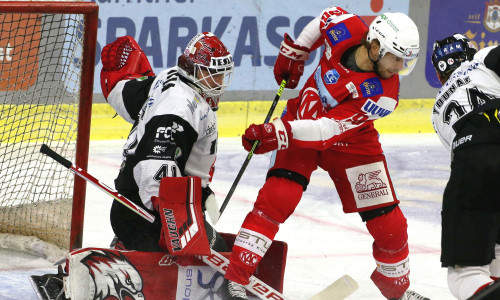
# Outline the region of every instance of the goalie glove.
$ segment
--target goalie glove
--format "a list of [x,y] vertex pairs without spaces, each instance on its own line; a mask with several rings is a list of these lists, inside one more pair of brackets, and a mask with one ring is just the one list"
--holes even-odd
[[254,151],[255,154],[261,154],[276,150],[282,150],[288,148],[289,142],[293,137],[290,124],[286,121],[279,119],[277,119],[271,123],[267,123],[258,125],[253,124],[248,127],[242,137],[242,142],[244,149],[250,152],[255,141],[260,141]]
[[283,42],[281,44],[279,53],[274,66],[274,75],[277,83],[280,85],[283,79],[287,79],[286,88],[294,89],[297,86],[300,79],[303,74],[305,61],[309,58],[310,49],[306,47],[296,44],[289,35],[285,33]]
[[119,81],[124,80],[137,78],[145,76],[155,76],[153,71],[146,56],[137,43],[131,36],[124,36],[119,38],[114,42],[107,45],[102,49],[101,56],[103,67],[100,74],[101,82],[101,87],[104,97],[107,99],[110,92]]

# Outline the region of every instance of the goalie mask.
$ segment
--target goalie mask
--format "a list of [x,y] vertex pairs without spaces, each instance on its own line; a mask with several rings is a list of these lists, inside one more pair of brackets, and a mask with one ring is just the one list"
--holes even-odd
[[417,27],[413,21],[406,14],[400,13],[384,13],[374,19],[369,28],[366,41],[371,42],[375,39],[379,41],[380,45],[379,55],[376,61],[382,58],[385,54],[389,52],[400,58],[404,61],[402,70],[398,71],[400,76],[406,76],[412,71],[416,64],[420,47],[419,44],[419,35]]
[[208,103],[213,110],[217,110],[218,106],[219,100],[225,89],[231,83],[234,66],[233,60],[231,55],[222,42],[212,33],[208,32],[204,32],[197,35],[190,41],[183,53],[178,59],[179,74],[186,78],[199,88],[202,96]]
[[435,42],[433,46],[432,61],[434,68],[441,78],[446,78],[465,61],[471,61],[477,50],[471,42],[464,36],[460,34],[454,34],[454,35]]

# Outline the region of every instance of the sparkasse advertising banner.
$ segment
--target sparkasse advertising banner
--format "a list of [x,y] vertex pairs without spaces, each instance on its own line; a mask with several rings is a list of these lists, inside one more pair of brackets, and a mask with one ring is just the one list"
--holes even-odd
[[[294,40],[306,25],[326,8],[332,6],[338,6],[358,15],[368,24],[378,15],[384,12],[399,12],[408,13],[410,0],[364,0],[332,1],[316,0],[312,1],[292,0],[281,1],[271,0],[94,0],[99,6],[99,18],[98,41],[96,57],[96,74],[94,84],[94,93],[100,93],[99,73],[102,67],[100,60],[101,48],[112,42],[118,37],[128,35],[136,40],[147,56],[156,74],[167,67],[175,66],[178,58],[191,38],[200,32],[210,31],[219,37],[233,55],[235,66],[234,80],[228,90],[275,90],[277,86],[272,70],[284,33],[288,33]],[[319,49],[311,54],[299,86],[305,81],[319,61]]]

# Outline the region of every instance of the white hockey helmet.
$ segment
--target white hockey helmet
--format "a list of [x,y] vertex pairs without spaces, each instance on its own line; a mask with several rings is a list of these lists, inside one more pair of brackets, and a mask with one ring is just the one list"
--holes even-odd
[[234,68],[233,58],[223,43],[212,32],[204,32],[196,35],[188,44],[182,55],[178,59],[178,71],[180,75],[186,78],[198,87],[201,91],[201,96],[206,100],[213,110],[217,110],[220,97],[232,80],[232,76]]
[[413,21],[406,14],[397,12],[395,13],[384,13],[374,19],[369,28],[366,41],[371,42],[375,39],[379,40],[380,46],[379,55],[377,60],[383,57],[388,52],[389,52],[400,58],[404,58],[404,64],[403,68],[398,74],[402,76],[408,75],[413,69],[417,60],[420,47],[419,44],[419,35],[417,27]]

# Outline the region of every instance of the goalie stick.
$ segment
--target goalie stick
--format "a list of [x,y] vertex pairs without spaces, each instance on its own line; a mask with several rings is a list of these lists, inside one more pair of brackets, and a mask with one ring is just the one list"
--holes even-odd
[[[309,300],[340,300],[344,299],[353,293],[359,287],[356,281],[348,275],[344,275],[342,276],[319,293],[308,299]],[[248,284],[243,287],[247,290],[259,298],[265,300],[271,299],[276,300],[285,300],[289,299],[256,277],[251,275],[249,284]],[[218,270],[218,271],[224,275],[229,264],[229,260],[221,254],[211,249],[211,254],[208,256],[195,256],[208,265]]]
[[77,175],[96,186],[112,197],[116,200],[130,209],[151,223],[154,223],[155,217],[137,205],[120,194],[115,190],[109,187],[79,167],[74,165],[68,160],[63,157],[51,149],[45,144],[42,144],[40,151],[41,153],[45,154],[61,164],[68,169]]
[[[217,223],[221,215],[224,211],[238,184],[252,157],[255,149],[260,141],[255,141],[252,148],[249,152],[232,185],[225,199],[218,212],[208,211],[211,220],[213,225]],[[283,79],[279,88],[266,117],[264,123],[268,123],[272,115],[284,89],[287,81]]]
[[[132,202],[117,192],[113,189],[102,183],[97,179],[52,150],[47,145],[43,144],[40,151],[52,158],[76,174],[97,187],[115,199],[147,220],[153,223],[155,218],[149,213]],[[312,300],[320,300],[324,299],[335,300],[341,300],[354,292],[358,288],[358,284],[348,275],[344,275],[321,292],[309,299]],[[278,300],[282,300],[289,299],[256,277],[251,275],[249,284],[245,286],[248,291],[263,300],[267,300],[271,299]],[[209,266],[224,274],[229,264],[229,260],[219,253],[210,248],[211,252],[209,256],[196,256]],[[282,84],[284,88],[285,79]]]

